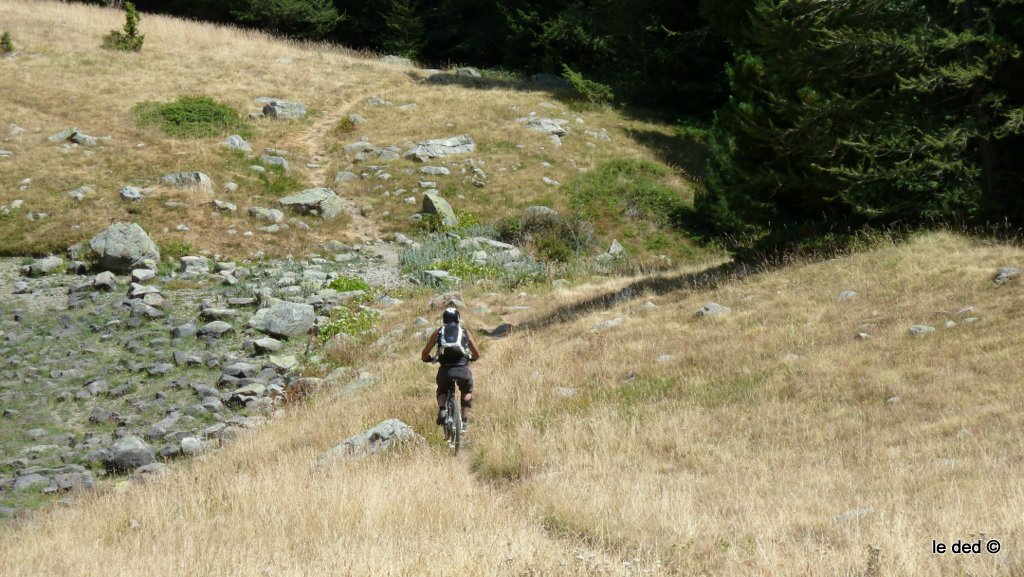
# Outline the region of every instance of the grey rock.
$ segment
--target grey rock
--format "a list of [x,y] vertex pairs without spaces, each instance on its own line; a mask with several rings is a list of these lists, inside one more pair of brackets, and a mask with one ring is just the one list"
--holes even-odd
[[27,294],[31,292],[31,289],[29,285],[23,281],[16,281],[12,286],[13,294]]
[[117,278],[111,271],[103,271],[95,276],[92,281],[91,285],[93,289],[105,291],[111,292],[117,288]]
[[838,295],[836,299],[838,302],[842,302],[853,299],[857,296],[857,292],[848,290],[842,292]]
[[340,198],[333,190],[325,188],[315,188],[305,190],[298,194],[281,198],[279,202],[283,208],[291,209],[302,214],[310,214],[317,215],[325,219],[333,218],[342,212],[342,203]]
[[198,334],[202,336],[218,338],[229,332],[234,330],[231,325],[223,321],[214,321],[204,325],[204,326],[199,329]]
[[359,459],[370,455],[379,454],[392,449],[404,443],[417,442],[420,438],[408,425],[396,419],[390,419],[382,422],[364,433],[351,437],[331,449],[315,462],[314,468],[319,468],[329,466],[334,463],[354,459]]
[[284,220],[284,216],[283,212],[277,209],[258,207],[250,207],[247,212],[252,216],[257,219],[275,223],[280,223]]
[[162,184],[171,185],[180,188],[188,188],[195,189],[210,195],[214,194],[214,183],[206,174],[199,172],[181,172],[164,175],[161,179]]
[[441,221],[444,226],[453,227],[458,225],[458,220],[450,204],[438,194],[431,192],[424,193],[422,212],[426,214],[436,214],[440,217]]
[[342,184],[358,180],[359,176],[354,173],[347,171],[340,171],[335,175],[334,182],[337,184]]
[[995,284],[1000,285],[1004,284],[1013,278],[1017,277],[1021,274],[1021,270],[1013,267],[1005,267],[999,269],[994,279]]
[[228,320],[236,318],[240,313],[234,309],[217,307],[205,307],[200,312],[200,317],[204,320],[208,321],[219,320]]
[[342,390],[343,395],[348,396],[354,395],[365,390],[378,380],[375,376],[361,371],[358,376],[354,379],[345,384]]
[[129,471],[154,462],[155,458],[155,448],[134,436],[126,436],[115,442],[106,452],[104,463],[108,470],[117,472],[122,471]]
[[265,337],[253,341],[254,351],[258,354],[270,353],[280,351],[283,345],[279,340],[269,337]]
[[144,199],[144,194],[142,188],[131,186],[125,186],[120,189],[120,195],[123,200],[134,202],[138,202]]
[[607,253],[614,256],[619,256],[623,254],[624,248],[617,240],[613,240],[611,245]]
[[251,151],[251,146],[244,138],[239,135],[231,135],[222,143],[230,149],[247,152]]
[[97,142],[96,138],[85,134],[76,127],[69,127],[62,131],[49,137],[48,140],[55,143],[70,142],[85,146],[95,146]]
[[176,327],[171,330],[171,335],[175,338],[186,338],[194,336],[199,332],[197,326],[193,321]]
[[699,318],[721,316],[731,312],[731,308],[712,302],[710,302],[702,307],[702,308],[695,313],[695,316]]
[[563,119],[554,119],[531,116],[517,119],[517,122],[525,123],[527,129],[542,133],[561,137],[568,134],[568,130],[561,125],[567,121]]
[[303,335],[307,333],[315,322],[315,314],[314,309],[311,305],[295,303],[284,301],[275,301],[267,308],[260,309],[249,322],[249,326],[272,337],[287,338]]
[[251,378],[255,376],[260,372],[260,368],[249,363],[241,362],[236,362],[223,368],[223,373],[238,378]]
[[43,276],[52,274],[60,269],[64,266],[64,260],[58,256],[49,256],[44,258],[35,260],[30,264],[22,267],[22,273],[28,276]]
[[910,327],[908,331],[910,335],[915,336],[922,336],[933,333],[936,331],[935,327],[930,326],[926,325],[915,325]]
[[185,278],[204,276],[210,273],[210,264],[208,258],[200,256],[184,256],[180,258],[180,271]]
[[72,198],[78,201],[84,200],[86,196],[95,192],[91,187],[87,186],[82,186],[80,187],[68,192],[68,195]]
[[134,299],[141,298],[149,294],[158,294],[161,292],[159,287],[150,285],[144,285],[137,283],[132,283],[129,289],[128,294],[129,298]]
[[479,71],[475,68],[471,67],[459,67],[454,70],[454,75],[459,76],[473,78],[483,78]]
[[150,440],[161,438],[171,432],[174,427],[176,427],[181,417],[181,413],[177,412],[173,412],[161,420],[153,424],[147,431],[145,437]]
[[170,473],[170,468],[165,464],[157,462],[153,462],[136,468],[132,473],[137,477],[159,477]]
[[290,166],[287,160],[283,156],[269,155],[260,156],[260,161],[264,164],[271,167],[278,167],[282,169],[286,172],[290,170]]
[[137,223],[115,223],[89,241],[89,246],[98,258],[100,266],[106,270],[127,273],[147,260],[159,262],[160,253],[156,244]]
[[281,100],[272,100],[264,106],[262,110],[264,116],[279,119],[298,119],[304,117],[307,112],[305,105],[298,103]]
[[34,473],[18,477],[14,482],[12,488],[16,491],[39,489],[45,488],[50,486],[50,478]]
[[594,330],[603,330],[616,327],[620,325],[625,322],[626,318],[624,317],[616,317],[616,318],[596,323],[593,327]]
[[225,201],[215,199],[212,203],[215,208],[220,211],[228,212],[232,212],[232,213],[237,211],[237,207],[235,204]]
[[[144,269],[136,269],[131,271],[131,277],[133,283],[141,284],[149,281],[155,279],[156,275],[154,270],[142,268]],[[110,274],[108,273],[100,273],[103,274]]]
[[460,154],[464,154],[475,152],[476,148],[475,143],[471,137],[466,135],[443,139],[438,139],[423,141],[413,148],[407,151],[403,156],[420,162],[424,162],[433,158],[440,158]]
[[450,170],[446,167],[432,166],[424,166],[419,168],[419,172],[427,175],[436,176],[446,176],[450,174]]
[[189,456],[194,456],[203,452],[204,446],[201,439],[194,437],[187,437],[182,439],[180,443],[182,453]]

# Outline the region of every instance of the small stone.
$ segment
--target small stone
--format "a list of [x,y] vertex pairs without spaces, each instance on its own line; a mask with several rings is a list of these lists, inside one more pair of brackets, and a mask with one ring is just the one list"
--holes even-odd
[[208,323],[198,330],[198,335],[203,336],[218,338],[229,332],[234,330],[231,325],[223,321],[214,321],[209,323]]
[[204,447],[202,441],[195,437],[187,437],[182,439],[180,444],[182,453],[189,456],[194,456],[202,453]]
[[148,269],[135,269],[131,271],[132,283],[141,284],[154,279],[156,275],[155,271]]
[[936,328],[931,326],[925,325],[915,325],[909,328],[909,334],[913,336],[922,336],[933,333],[935,332]]
[[839,294],[836,299],[838,302],[842,302],[853,299],[857,296],[857,292],[848,290],[840,293]]
[[697,318],[713,317],[724,315],[731,312],[731,308],[712,302],[705,305],[694,314]]
[[87,195],[95,193],[91,187],[87,186],[83,186],[68,192],[69,196],[78,201],[82,201]]
[[627,319],[624,317],[616,317],[616,318],[600,322],[595,324],[592,328],[595,330],[603,330],[616,327],[621,325]]
[[120,195],[122,199],[131,202],[138,202],[144,199],[144,195],[142,189],[134,186],[125,186],[120,189]]

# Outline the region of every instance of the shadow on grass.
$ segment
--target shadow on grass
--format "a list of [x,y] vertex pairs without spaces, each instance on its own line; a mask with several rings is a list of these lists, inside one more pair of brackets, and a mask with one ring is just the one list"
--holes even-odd
[[706,166],[710,155],[706,145],[692,138],[670,135],[651,130],[628,129],[626,132],[629,137],[652,152],[663,162],[684,172],[686,176],[698,183],[702,183],[706,175]]
[[555,325],[573,321],[581,315],[600,310],[605,310],[648,295],[662,295],[682,290],[712,290],[726,282],[757,271],[751,268],[729,262],[697,272],[686,273],[670,276],[645,278],[634,282],[621,289],[560,307],[548,314],[513,327],[515,332],[539,330]]

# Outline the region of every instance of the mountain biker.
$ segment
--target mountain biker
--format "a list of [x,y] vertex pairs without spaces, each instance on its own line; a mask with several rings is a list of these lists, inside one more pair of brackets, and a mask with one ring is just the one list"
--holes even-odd
[[[458,382],[461,398],[463,430],[468,426],[469,416],[472,402],[473,380],[469,363],[478,359],[480,354],[475,341],[469,330],[462,326],[460,314],[457,308],[450,306],[444,310],[442,317],[443,325],[432,333],[421,353],[421,360],[428,363],[435,359],[430,355],[433,348],[438,347],[437,359],[440,365],[436,378],[436,397],[439,408],[437,424],[443,424],[445,419],[445,404],[449,391],[454,392],[454,383]],[[442,352],[442,345],[446,340],[445,333],[446,329],[451,334],[457,334],[461,337],[457,347],[445,346]]]

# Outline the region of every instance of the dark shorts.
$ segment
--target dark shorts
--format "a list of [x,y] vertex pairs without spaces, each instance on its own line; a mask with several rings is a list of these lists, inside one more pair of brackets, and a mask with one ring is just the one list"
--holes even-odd
[[449,394],[447,393],[457,381],[462,397],[473,392],[473,381],[472,374],[468,366],[461,366],[457,367],[443,367],[439,368],[436,378],[437,387],[436,392],[437,396]]

